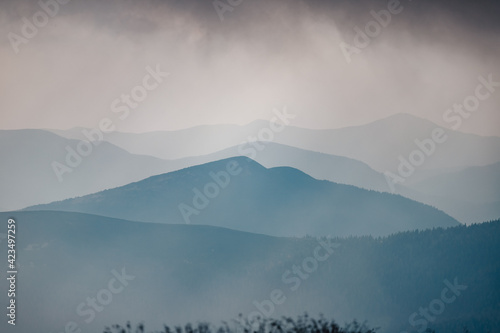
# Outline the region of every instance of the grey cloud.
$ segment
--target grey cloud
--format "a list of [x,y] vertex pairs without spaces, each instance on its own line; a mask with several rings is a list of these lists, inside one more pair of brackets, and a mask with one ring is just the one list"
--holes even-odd
[[[211,1],[120,1],[72,1],[61,7],[60,13],[27,44],[19,56],[14,55],[6,37],[0,43],[0,58],[11,64],[0,80],[6,96],[0,103],[4,128],[93,126],[101,117],[109,115],[109,103],[141,80],[144,67],[158,63],[172,75],[161,91],[156,92],[143,103],[133,122],[120,124],[119,130],[138,131],[181,128],[210,123],[245,123],[260,118],[266,119],[272,107],[287,105],[299,114],[297,126],[316,127],[338,127],[368,122],[399,112],[407,112],[439,122],[443,112],[451,103],[461,101],[474,87],[477,76],[495,72],[499,68],[500,50],[498,39],[498,4],[490,2],[403,0],[404,11],[392,19],[391,23],[351,65],[347,64],[339,47],[340,41],[352,42],[355,26],[363,27],[372,18],[369,11],[387,8],[387,1],[317,0],[245,0],[220,21]],[[2,31],[19,33],[22,17],[31,15],[39,8],[36,1],[6,0],[0,8]],[[464,124],[463,131],[498,135],[499,119],[495,107],[500,100],[496,94],[474,118]]]

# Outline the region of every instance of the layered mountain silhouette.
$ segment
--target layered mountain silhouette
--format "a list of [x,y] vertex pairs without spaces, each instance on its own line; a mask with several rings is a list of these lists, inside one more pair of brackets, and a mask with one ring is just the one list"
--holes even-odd
[[[142,223],[77,213],[45,211],[0,213],[0,220],[15,219],[18,225],[17,250],[19,273],[17,283],[19,290],[16,300],[28,316],[19,315],[15,328],[22,332],[63,332],[70,321],[83,331],[98,332],[112,323],[137,322],[145,321],[149,328],[208,320],[214,322],[235,319],[240,312],[245,318],[254,311],[272,311],[268,301],[273,290],[280,290],[287,301],[274,306],[271,316],[302,314],[305,309],[312,315],[322,313],[343,323],[358,317],[386,332],[415,331],[423,324],[411,328],[408,318],[422,308],[430,308],[430,302],[440,297],[444,288],[449,288],[445,281],[460,288],[445,294],[452,302],[435,320],[426,322],[429,328],[449,328],[438,332],[461,332],[463,326],[482,332],[497,332],[500,327],[498,311],[500,268],[500,221],[472,226],[402,233],[385,238],[364,237],[343,239],[287,238],[266,236],[207,226]],[[7,257],[6,239],[0,239],[0,255]],[[9,281],[0,278],[0,289],[7,290]],[[4,319],[0,324],[0,331],[8,332],[7,323]],[[98,311],[89,303],[89,299],[96,302]],[[413,319],[422,321],[422,314]]]
[[485,166],[471,167],[456,171],[444,172],[409,186],[411,190],[399,188],[401,194],[422,202],[431,203],[444,210],[449,214],[465,223],[476,223],[489,220],[494,220],[500,217],[500,163]]
[[[407,158],[413,150],[418,149],[415,140],[421,141],[432,137],[433,130],[439,127],[443,129],[447,137],[446,141],[437,145],[435,152],[419,169],[424,170],[428,169],[461,168],[472,166],[483,166],[500,162],[500,137],[486,137],[458,132],[424,119],[408,114],[397,114],[364,125],[333,129],[317,130],[294,127],[293,119],[289,120],[289,125],[279,132],[273,134],[273,142],[308,150],[333,155],[348,157],[365,163],[380,172],[397,170],[400,155]],[[148,155],[166,159],[176,159],[185,157],[205,155],[229,148],[251,140],[258,140],[262,129],[270,127],[269,121],[259,120],[244,126],[230,125],[205,125],[177,131],[162,131],[138,134],[114,132],[106,136],[107,141],[132,153]],[[79,128],[68,131],[55,131],[59,134],[74,138],[82,137]],[[420,177],[417,172],[413,177]]]
[[[0,192],[0,210],[9,210],[18,209],[35,204],[44,203],[90,193],[122,185],[148,177],[152,175],[174,170],[167,161],[148,156],[133,155],[124,150],[106,142],[100,142],[98,146],[93,146],[87,156],[79,155],[77,148],[80,140],[66,139],[44,130],[29,130],[0,130],[0,154],[3,158],[0,162],[0,181],[2,185]],[[53,162],[60,163],[58,170],[61,180],[54,170]],[[67,165],[68,154],[70,161],[71,165]],[[82,145],[81,149],[86,154],[85,149]],[[80,156],[75,158],[75,152]],[[74,152],[69,153],[68,149]]]
[[474,202],[492,202],[500,200],[500,163],[496,163],[491,165],[466,168],[462,170],[440,174],[412,185],[411,187],[423,193],[438,196],[444,196],[458,200]]
[[[81,139],[68,139],[44,130],[29,130],[0,130],[0,155],[5,157],[0,163],[0,179],[3,185],[0,189],[0,210],[10,210],[23,208],[31,205],[50,202],[88,194],[123,185],[155,175],[238,155],[240,150],[237,146],[207,155],[176,160],[164,160],[149,156],[132,154],[105,141],[92,146],[92,150],[88,156],[81,156],[81,162],[75,167],[70,166],[70,173],[60,169],[60,180],[53,167],[55,161],[67,167],[68,148],[78,154],[77,147],[81,140],[90,140],[81,133],[82,129],[74,129],[71,133]],[[374,171],[365,164],[348,158],[318,153],[273,143],[268,142],[260,144],[266,147],[256,153],[255,159],[267,167],[286,166],[297,168],[316,178],[352,185],[364,188],[383,191],[388,189],[383,175]],[[74,152],[70,160],[75,161]]]
[[364,163],[347,157],[325,154],[293,147],[272,142],[266,142],[258,141],[253,143],[246,143],[242,145],[234,146],[212,154],[196,157],[185,158],[176,161],[187,167],[228,158],[239,155],[249,157],[267,168],[286,166],[292,167],[300,170],[316,179],[323,180],[327,180],[338,183],[350,185],[367,189],[387,192],[390,188],[384,175],[374,170]]
[[[53,130],[57,135],[44,130],[32,130],[0,131],[0,153],[5,157],[0,164],[2,187],[0,191],[0,210],[8,210],[80,196],[131,183],[151,176],[242,154],[251,157],[266,167],[289,166],[300,170],[315,178],[377,191],[391,191],[382,173],[371,168],[368,164],[381,166],[387,162],[385,171],[397,172],[399,154],[404,157],[417,148],[414,139],[425,140],[427,136],[420,134],[430,132],[438,126],[414,116],[399,114],[366,125],[332,130],[309,130],[289,126],[275,134],[274,142],[248,142],[248,138],[257,139],[259,131],[269,126],[269,122],[257,121],[245,126],[225,125],[200,126],[180,131],[136,134],[124,133],[106,133],[103,142],[92,148],[92,153],[70,172],[62,174],[60,182],[51,164],[56,161],[64,164],[68,155],[67,146],[75,150],[80,140],[89,140],[81,131],[90,129],[76,128],[67,131]],[[437,207],[461,222],[470,223],[498,218],[500,200],[495,192],[498,175],[498,162],[491,164],[500,154],[495,154],[498,138],[492,137],[488,138],[447,130],[448,140],[442,144],[436,145],[436,151],[402,184],[398,184],[396,193],[417,201]],[[171,158],[202,153],[208,154],[167,160],[154,156],[167,156]],[[329,149],[341,155],[333,155],[319,152]],[[310,150],[297,148],[288,144],[311,148]],[[45,191],[32,191],[42,187]],[[123,147],[116,146],[105,140],[113,142]],[[438,162],[445,157],[446,163]],[[372,157],[380,161],[374,163]],[[469,167],[472,172],[465,172]]]
[[80,212],[147,222],[170,223],[190,223],[226,227],[238,230],[281,236],[322,235],[346,236],[353,235],[386,235],[400,231],[459,225],[456,220],[435,208],[395,195],[366,190],[352,186],[317,180],[298,170],[288,167],[266,168],[246,157],[235,157],[152,177],[120,187],[85,196],[28,208],[30,210],[54,210]]
[[[397,114],[365,125],[337,129],[315,130],[293,127],[293,121],[281,131],[273,135],[272,142],[248,142],[252,140],[259,140],[259,133],[270,126],[268,121],[256,121],[245,126],[227,125],[200,126],[183,130],[137,134],[125,133],[114,133],[106,139],[129,151],[158,157],[193,156],[180,159],[183,163],[179,168],[208,162],[243,154],[252,158],[266,167],[289,166],[299,169],[316,178],[384,192],[392,190],[381,174],[387,171],[397,175],[402,167],[402,158],[408,163],[411,153],[425,154],[424,162],[415,167],[410,176],[404,178],[404,183],[395,185],[396,193],[417,201],[434,206],[464,223],[469,223],[499,218],[499,200],[489,196],[483,188],[494,188],[494,180],[485,186],[475,178],[492,179],[498,176],[498,172],[487,168],[500,162],[500,137],[482,137],[477,135],[462,133],[409,114]],[[432,133],[437,129],[442,132],[446,140],[440,143],[431,143]],[[81,136],[80,129],[69,131],[58,131],[63,135],[76,137]],[[472,168],[477,171],[462,173],[466,168]],[[469,191],[479,194],[468,196]],[[254,147],[266,147],[262,151]],[[482,169],[487,175],[481,176]],[[453,175],[462,172],[458,177]]]

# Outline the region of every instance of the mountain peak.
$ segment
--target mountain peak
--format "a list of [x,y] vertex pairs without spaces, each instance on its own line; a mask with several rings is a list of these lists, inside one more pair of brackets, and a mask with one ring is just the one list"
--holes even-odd
[[431,121],[427,119],[416,116],[412,114],[406,113],[395,113],[397,114],[390,115],[384,118],[382,118],[373,122],[374,123],[382,122],[408,126],[408,125],[413,126],[417,124],[429,126],[430,125],[439,126]]
[[81,212],[140,221],[179,224],[185,223],[210,225],[257,233],[279,236],[297,236],[330,234],[340,236],[369,234],[379,236],[406,230],[457,225],[456,221],[442,212],[403,197],[364,190],[356,187],[317,180],[294,168],[284,167],[266,168],[249,158],[237,156],[147,178],[141,181],[78,198],[32,207],[27,210],[55,210]]

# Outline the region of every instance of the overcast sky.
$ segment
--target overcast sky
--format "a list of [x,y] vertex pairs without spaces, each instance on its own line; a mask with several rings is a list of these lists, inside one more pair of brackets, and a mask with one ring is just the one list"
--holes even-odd
[[[245,0],[224,13],[222,22],[211,0],[156,1],[74,0],[60,6],[58,12],[25,43],[19,44],[17,54],[9,38],[9,32],[22,37],[23,17],[30,21],[41,8],[37,1],[14,0],[0,2],[0,58],[2,65],[0,80],[0,129],[95,127],[101,118],[108,117],[115,121],[118,131],[141,132],[155,130],[172,130],[204,124],[230,123],[243,124],[259,119],[271,119],[273,107],[287,106],[289,111],[297,115],[293,125],[312,128],[336,128],[367,123],[400,112],[410,113],[449,127],[443,120],[444,111],[455,103],[461,103],[479,84],[478,77],[491,75],[500,83],[500,5],[494,1],[444,1],[402,0],[400,13],[392,15],[391,22],[347,63],[340,46],[341,41],[354,45],[355,27],[363,29],[373,18],[369,12],[387,9],[388,1],[322,0],[307,1],[289,0]],[[139,104],[126,119],[120,120],[110,107],[113,101],[142,83],[147,67],[157,67],[171,74]],[[463,122],[460,131],[500,136],[500,86],[497,92],[480,104],[479,109]]]

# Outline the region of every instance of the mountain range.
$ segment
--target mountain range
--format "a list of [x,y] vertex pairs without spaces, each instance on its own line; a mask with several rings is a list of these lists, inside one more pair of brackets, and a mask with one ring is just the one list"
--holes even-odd
[[[74,153],[81,141],[90,139],[81,131],[93,132],[91,129],[77,128],[70,130],[4,130],[0,131],[0,154],[7,157],[0,162],[0,180],[4,185],[0,191],[0,210],[9,210],[81,196],[128,184],[156,175],[240,155],[250,157],[267,168],[286,166],[298,169],[317,179],[383,192],[391,192],[391,188],[383,173],[389,171],[397,174],[399,155],[405,157],[417,148],[414,139],[425,140],[425,134],[439,126],[428,121],[405,114],[399,114],[365,125],[333,130],[309,130],[288,126],[274,136],[274,141],[247,141],[257,138],[262,129],[269,128],[269,122],[257,121],[245,126],[227,125],[203,126],[177,131],[136,134],[114,132],[103,135],[103,142],[93,142],[90,156],[82,156],[76,168],[67,165],[67,158],[75,160]],[[396,184],[394,193],[438,208],[462,223],[471,223],[499,218],[500,214],[498,176],[499,138],[478,136],[447,130],[448,141],[436,146],[436,151],[401,184]],[[60,163],[56,172],[54,162]],[[45,191],[32,191],[41,187]],[[439,162],[443,157],[446,163]]]
[[401,231],[458,225],[457,221],[441,211],[397,195],[361,189],[353,186],[317,180],[298,170],[288,167],[266,168],[246,157],[234,157],[155,176],[123,186],[80,197],[26,208],[30,210],[51,210],[79,212],[147,222],[166,223],[188,223],[226,227],[232,229],[278,236],[329,235],[341,236],[360,235],[382,236]]
[[[60,180],[53,166],[54,161],[67,166],[68,149],[77,153],[77,146],[81,141],[77,139],[68,139],[44,130],[1,130],[0,135],[0,155],[9,157],[2,160],[0,164],[0,180],[4,185],[0,190],[0,210],[10,210],[23,208],[31,205],[50,202],[83,195],[123,185],[159,174],[238,155],[238,147],[231,147],[222,151],[203,156],[185,158],[177,160],[164,160],[149,156],[132,154],[105,141],[93,146],[91,153],[87,156],[81,156],[81,163],[75,167],[69,166],[70,172],[60,171]],[[264,149],[255,156],[255,160],[268,167],[289,166],[297,168],[319,179],[324,179],[365,188],[382,191],[388,187],[382,174],[376,172],[363,163],[347,158],[306,151],[278,144],[267,142]],[[43,188],[45,191],[33,191],[32,188]]]
[[[19,314],[15,329],[24,332],[64,332],[66,327],[75,327],[83,332],[101,332],[105,326],[130,320],[134,323],[145,321],[149,329],[162,329],[162,324],[176,325],[188,322],[231,320],[242,314],[244,319],[256,311],[273,317],[302,314],[305,309],[315,317],[319,312],[342,323],[356,319],[367,320],[371,327],[381,327],[381,332],[396,333],[421,329],[424,325],[444,333],[461,332],[464,325],[475,332],[496,332],[500,328],[499,301],[500,261],[500,221],[477,225],[401,233],[384,238],[362,237],[342,239],[273,237],[208,226],[192,225],[172,225],[136,222],[78,213],[46,211],[0,213],[0,220],[15,219],[17,226],[17,277]],[[441,314],[426,321],[418,310],[429,308],[450,284],[457,286],[454,291],[446,290],[446,297],[453,299]],[[0,255],[7,257],[6,239],[0,238]],[[414,312],[419,325],[411,327],[409,320]],[[0,278],[0,289],[7,290],[9,281]],[[0,331],[9,332],[4,319],[0,324]],[[279,304],[269,305],[279,292]]]
[[[378,172],[393,171],[397,170],[399,154],[407,158],[413,150],[418,149],[415,140],[431,139],[434,128],[442,128],[447,138],[445,142],[437,145],[435,152],[419,169],[424,170],[459,168],[471,166],[482,166],[500,162],[500,137],[484,137],[451,130],[427,120],[408,114],[400,113],[363,125],[334,129],[319,130],[293,127],[293,119],[279,131],[272,134],[272,142],[316,152],[351,158],[365,163]],[[243,126],[233,125],[208,125],[173,131],[161,131],[145,133],[129,133],[115,132],[104,135],[105,140],[132,153],[152,156],[164,159],[177,159],[187,157],[206,155],[255,140],[268,141],[269,134],[264,134],[266,128],[270,129],[270,121],[259,120]],[[81,128],[75,128],[67,131],[53,130],[57,134],[71,138],[82,139]],[[418,171],[412,178],[419,179]]]

